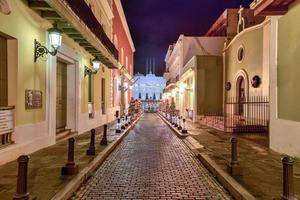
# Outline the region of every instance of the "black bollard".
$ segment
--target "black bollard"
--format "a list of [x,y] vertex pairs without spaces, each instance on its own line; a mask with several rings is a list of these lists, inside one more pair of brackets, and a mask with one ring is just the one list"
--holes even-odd
[[128,123],[128,116],[126,114],[125,119],[125,126],[126,128],[129,124]]
[[104,126],[103,137],[100,143],[100,145],[107,145],[108,144],[107,137],[107,125],[105,124]]
[[231,175],[241,175],[241,169],[238,164],[238,160],[237,143],[237,138],[233,137],[232,139],[231,137],[231,160],[228,166],[228,171],[229,171]]
[[96,133],[95,129],[91,129],[90,145],[87,151],[86,150],[86,155],[91,156],[95,155],[95,133]]
[[232,139],[231,137],[231,147],[232,145],[231,152],[231,166],[236,166],[238,165],[238,161],[237,148],[237,139],[233,137]]
[[118,120],[119,116],[119,113],[118,109],[115,113],[115,116]]
[[61,175],[73,175],[77,173],[78,173],[78,165],[75,164],[74,159],[74,147],[75,139],[73,138],[69,138],[68,143],[68,160],[65,166],[62,167],[61,171]]
[[18,172],[17,183],[17,187],[16,192],[13,198],[13,200],[28,200],[29,198],[29,193],[27,190],[27,178],[28,168],[29,156],[23,155],[18,158]]
[[294,161],[292,157],[287,156],[282,159],[283,169],[283,194],[281,199],[284,200],[296,200],[296,198],[294,192],[294,188],[293,171],[293,167]]

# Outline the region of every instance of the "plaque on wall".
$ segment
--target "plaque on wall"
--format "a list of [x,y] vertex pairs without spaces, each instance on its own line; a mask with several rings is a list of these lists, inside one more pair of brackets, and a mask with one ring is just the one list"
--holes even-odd
[[25,109],[37,109],[42,108],[42,91],[36,90],[25,90]]

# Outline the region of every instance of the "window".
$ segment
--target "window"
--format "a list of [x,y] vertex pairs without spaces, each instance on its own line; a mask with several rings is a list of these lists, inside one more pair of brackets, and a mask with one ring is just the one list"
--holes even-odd
[[141,99],[142,97],[141,93],[139,93],[139,97],[137,98]]
[[244,58],[245,51],[243,46],[241,46],[240,48],[239,46],[238,53],[238,61],[241,62]]
[[91,74],[88,74],[88,102],[91,103],[93,102],[92,93],[92,88],[93,90],[92,86],[93,87],[92,81],[93,82],[92,80],[93,78]]
[[102,114],[105,114],[106,113],[105,104],[105,80],[103,77],[101,80],[101,104]]
[[8,104],[8,86],[7,63],[7,40],[4,38],[0,36],[0,106],[7,106]]
[[118,101],[117,103],[118,86],[118,79],[114,79],[114,106],[117,106]]
[[148,100],[148,93],[146,93],[146,100]]
[[93,97],[93,76],[90,74],[88,74],[88,108],[89,118],[94,118],[94,112]]
[[160,93],[160,99],[162,99],[162,93]]
[[154,92],[153,97],[153,99],[156,100],[156,94]]

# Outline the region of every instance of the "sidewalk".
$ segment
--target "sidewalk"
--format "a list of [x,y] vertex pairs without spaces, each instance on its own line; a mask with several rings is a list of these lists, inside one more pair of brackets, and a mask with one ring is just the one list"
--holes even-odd
[[[255,134],[234,134],[238,139],[238,157],[239,163],[242,169],[242,176],[234,177],[236,181],[246,188],[246,189],[258,199],[264,200],[269,199],[280,198],[282,193],[282,165],[281,160],[284,155],[274,152],[268,148],[268,140],[267,136]],[[227,170],[227,163],[229,162],[231,153],[231,147],[230,140],[233,134],[223,132],[192,122],[187,122],[188,133],[204,147],[201,152],[207,155],[217,163],[223,170]],[[296,159],[294,167],[294,185],[296,196],[300,200],[300,164],[299,159]]]
[[[61,167],[65,165],[67,158],[68,141],[66,140],[36,152],[30,155],[28,174],[28,190],[32,196],[35,196],[39,199],[50,199],[68,183],[71,181],[74,176],[64,177],[60,176],[61,171]],[[107,139],[108,137],[108,145],[106,146],[101,146],[100,143],[102,136],[103,127],[96,129],[96,138],[95,142],[96,152],[96,156],[86,156],[86,150],[88,149],[90,141],[90,133],[88,132],[76,137],[75,148],[75,163],[79,165],[79,171],[85,168],[90,162],[111,143],[119,138],[122,133],[118,134],[115,133],[115,125],[108,127]],[[0,166],[0,199],[12,199],[13,196],[16,190],[17,172],[17,161],[14,161],[7,164]]]

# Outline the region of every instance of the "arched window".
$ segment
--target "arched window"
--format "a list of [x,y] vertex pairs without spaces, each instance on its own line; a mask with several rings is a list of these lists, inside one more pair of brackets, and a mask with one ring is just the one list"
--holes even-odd
[[142,97],[141,93],[139,93],[139,97],[137,98],[141,99]]
[[154,92],[153,97],[153,99],[156,100],[156,94]]
[[148,100],[148,93],[146,93],[146,100]]

